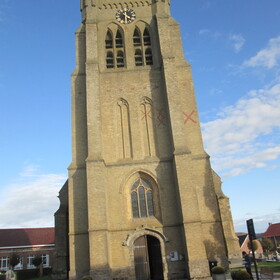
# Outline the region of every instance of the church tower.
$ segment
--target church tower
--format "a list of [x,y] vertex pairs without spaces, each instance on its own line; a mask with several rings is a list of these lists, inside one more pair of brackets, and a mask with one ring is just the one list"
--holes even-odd
[[70,279],[79,279],[85,275],[91,275],[96,280],[192,279],[193,278],[210,278],[209,261],[215,261],[227,268],[229,263],[239,259],[239,247],[234,232],[228,199],[221,191],[221,180],[211,168],[209,158],[204,150],[190,66],[184,57],[180,35],[179,25],[170,15],[170,0],[81,0],[82,23],[76,34],[76,67],[72,77],[72,162],[69,168],[68,186]]

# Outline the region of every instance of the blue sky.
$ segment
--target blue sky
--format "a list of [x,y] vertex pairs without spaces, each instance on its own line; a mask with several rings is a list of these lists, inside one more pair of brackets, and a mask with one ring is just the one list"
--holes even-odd
[[[195,88],[205,147],[211,158],[212,166],[222,179],[224,193],[229,196],[236,231],[246,231],[246,219],[254,218],[256,232],[266,231],[268,222],[280,222],[279,188],[280,168],[280,74],[279,68],[280,56],[280,0],[171,0],[172,15],[180,23],[185,55],[192,67]],[[53,212],[58,208],[58,192],[67,177],[67,168],[71,160],[71,131],[70,76],[75,66],[75,48],[74,33],[80,23],[79,0],[0,0],[0,116],[1,132],[0,137],[1,171],[0,194],[0,228],[53,226]]]

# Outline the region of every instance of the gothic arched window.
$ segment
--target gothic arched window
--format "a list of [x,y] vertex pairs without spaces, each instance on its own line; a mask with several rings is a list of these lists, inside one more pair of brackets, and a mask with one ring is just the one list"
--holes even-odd
[[133,218],[142,218],[147,217],[154,216],[153,194],[153,192],[152,188],[146,181],[141,178],[140,177],[133,185],[131,189],[131,196],[132,210]]
[[151,40],[150,33],[147,27],[146,27],[143,34],[144,45],[146,46],[150,46],[151,44]]
[[137,27],[136,29],[135,27],[135,30],[133,36],[133,42],[134,46],[141,46],[141,39],[140,32]]
[[122,48],[123,46],[123,37],[119,29],[116,34],[116,48]]
[[113,38],[112,34],[110,30],[108,30],[106,36],[105,43],[106,49],[113,48]]

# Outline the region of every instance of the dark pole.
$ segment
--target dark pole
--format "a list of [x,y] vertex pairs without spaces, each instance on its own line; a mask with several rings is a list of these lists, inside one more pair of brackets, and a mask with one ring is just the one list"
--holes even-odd
[[257,265],[255,257],[255,254],[253,246],[253,239],[252,241],[251,236],[249,236],[251,246],[252,250],[252,253],[254,265],[256,274],[257,280],[259,280],[259,277]]
[[259,276],[256,262],[254,249],[253,246],[253,240],[257,238],[256,237],[254,226],[253,219],[249,219],[251,220],[247,220],[247,226],[249,237],[251,247],[252,251],[254,265],[255,267],[255,269],[257,280],[259,280]]

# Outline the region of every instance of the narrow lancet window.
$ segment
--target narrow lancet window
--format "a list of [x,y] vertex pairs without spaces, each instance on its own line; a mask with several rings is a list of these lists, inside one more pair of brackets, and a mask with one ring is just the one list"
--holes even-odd
[[139,30],[136,28],[133,35],[133,42],[134,46],[140,46],[141,44],[141,38]]
[[108,30],[106,36],[105,44],[106,48],[106,49],[113,48],[113,38],[112,34],[110,30]]
[[116,48],[120,48],[123,47],[123,37],[120,31],[118,29],[116,36]]
[[144,43],[145,46],[150,46],[151,44],[151,40],[150,33],[148,29],[149,28],[145,28],[143,35]]
[[138,48],[135,52],[135,65],[138,66],[142,66],[143,64],[143,60],[142,51],[139,49]]

